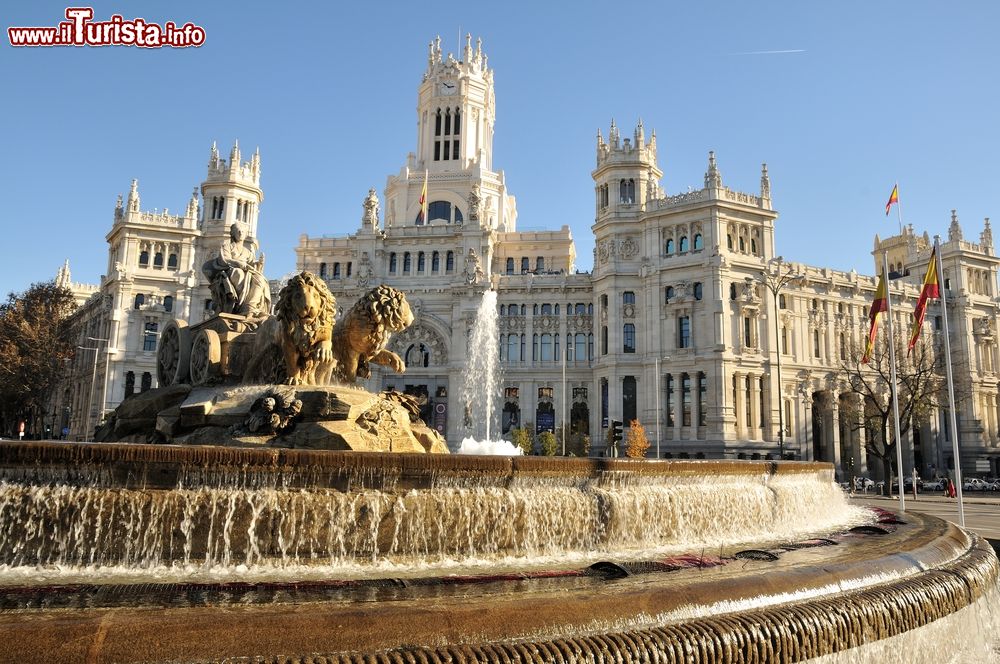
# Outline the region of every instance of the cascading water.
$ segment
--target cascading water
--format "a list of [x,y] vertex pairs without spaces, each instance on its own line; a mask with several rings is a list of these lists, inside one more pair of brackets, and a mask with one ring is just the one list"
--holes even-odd
[[497,432],[493,424],[496,402],[499,397],[500,376],[498,336],[497,292],[489,289],[484,294],[477,312],[469,342],[469,354],[462,393],[463,400],[467,405],[472,428],[472,438],[477,441],[491,441],[491,432]]

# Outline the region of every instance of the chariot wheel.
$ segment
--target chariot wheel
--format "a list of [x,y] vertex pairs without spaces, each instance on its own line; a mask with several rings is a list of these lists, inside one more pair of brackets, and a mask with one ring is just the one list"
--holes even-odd
[[204,385],[221,376],[221,346],[218,333],[209,329],[202,329],[195,335],[191,345],[190,356],[190,377],[193,385]]
[[190,329],[185,321],[174,319],[166,324],[160,336],[157,351],[157,380],[159,386],[165,386],[187,382],[189,374],[191,339]]

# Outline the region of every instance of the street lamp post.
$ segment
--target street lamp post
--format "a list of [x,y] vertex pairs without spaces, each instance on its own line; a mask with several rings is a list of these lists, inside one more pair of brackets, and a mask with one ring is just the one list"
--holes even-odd
[[[96,379],[97,355],[100,348],[97,346],[93,347],[85,346],[77,346],[78,349],[85,350],[92,350],[94,354],[92,368],[92,376],[91,385],[89,390],[83,435],[85,443],[90,435],[90,416],[93,405]],[[101,398],[106,398],[107,378],[107,358],[106,360],[103,389],[104,392]],[[88,340],[108,343],[107,339],[87,337]],[[105,402],[102,400],[101,409],[101,414],[103,415]]]
[[[773,314],[774,319],[776,367],[778,388],[777,387],[779,424],[778,438],[780,459],[784,461],[784,438],[785,434],[784,417],[784,407],[782,391],[781,364],[782,349],[780,345],[779,314],[779,294],[784,287],[795,281],[799,280],[800,276],[795,274],[792,266],[788,264],[786,272],[782,268],[783,260],[781,256],[775,256],[768,260],[760,280],[772,294],[774,307]],[[772,273],[771,264],[776,264],[776,268]]]

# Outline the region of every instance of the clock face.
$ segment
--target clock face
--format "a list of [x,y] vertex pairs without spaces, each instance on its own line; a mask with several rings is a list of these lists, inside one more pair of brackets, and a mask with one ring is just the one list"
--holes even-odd
[[439,85],[439,93],[442,95],[454,95],[457,91],[457,84],[452,81],[442,81]]

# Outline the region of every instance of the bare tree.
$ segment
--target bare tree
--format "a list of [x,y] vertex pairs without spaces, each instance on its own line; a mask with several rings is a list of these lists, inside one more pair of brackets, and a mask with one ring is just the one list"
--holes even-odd
[[[866,433],[866,450],[869,456],[880,459],[887,479],[884,490],[887,495],[891,494],[897,442],[894,438],[893,413],[890,385],[890,354],[886,335],[882,335],[876,342],[869,364],[862,364],[863,348],[855,344],[841,363],[841,377],[851,393],[858,395],[859,399],[851,399],[841,409],[842,415],[847,416],[854,431],[864,427]],[[902,334],[897,333],[895,353],[897,362],[896,372],[899,409],[900,435],[905,436],[915,423],[923,422],[931,412],[947,403],[943,370],[943,349],[935,347],[932,337],[925,334],[908,356]]]
[[9,293],[7,302],[0,305],[0,415],[2,422],[0,428],[6,435],[13,435],[18,422],[25,421],[29,431],[35,430],[40,423],[44,408],[64,370],[64,361],[72,356],[73,344],[70,335],[69,316],[75,308],[72,292],[51,282],[35,283],[22,293]]

